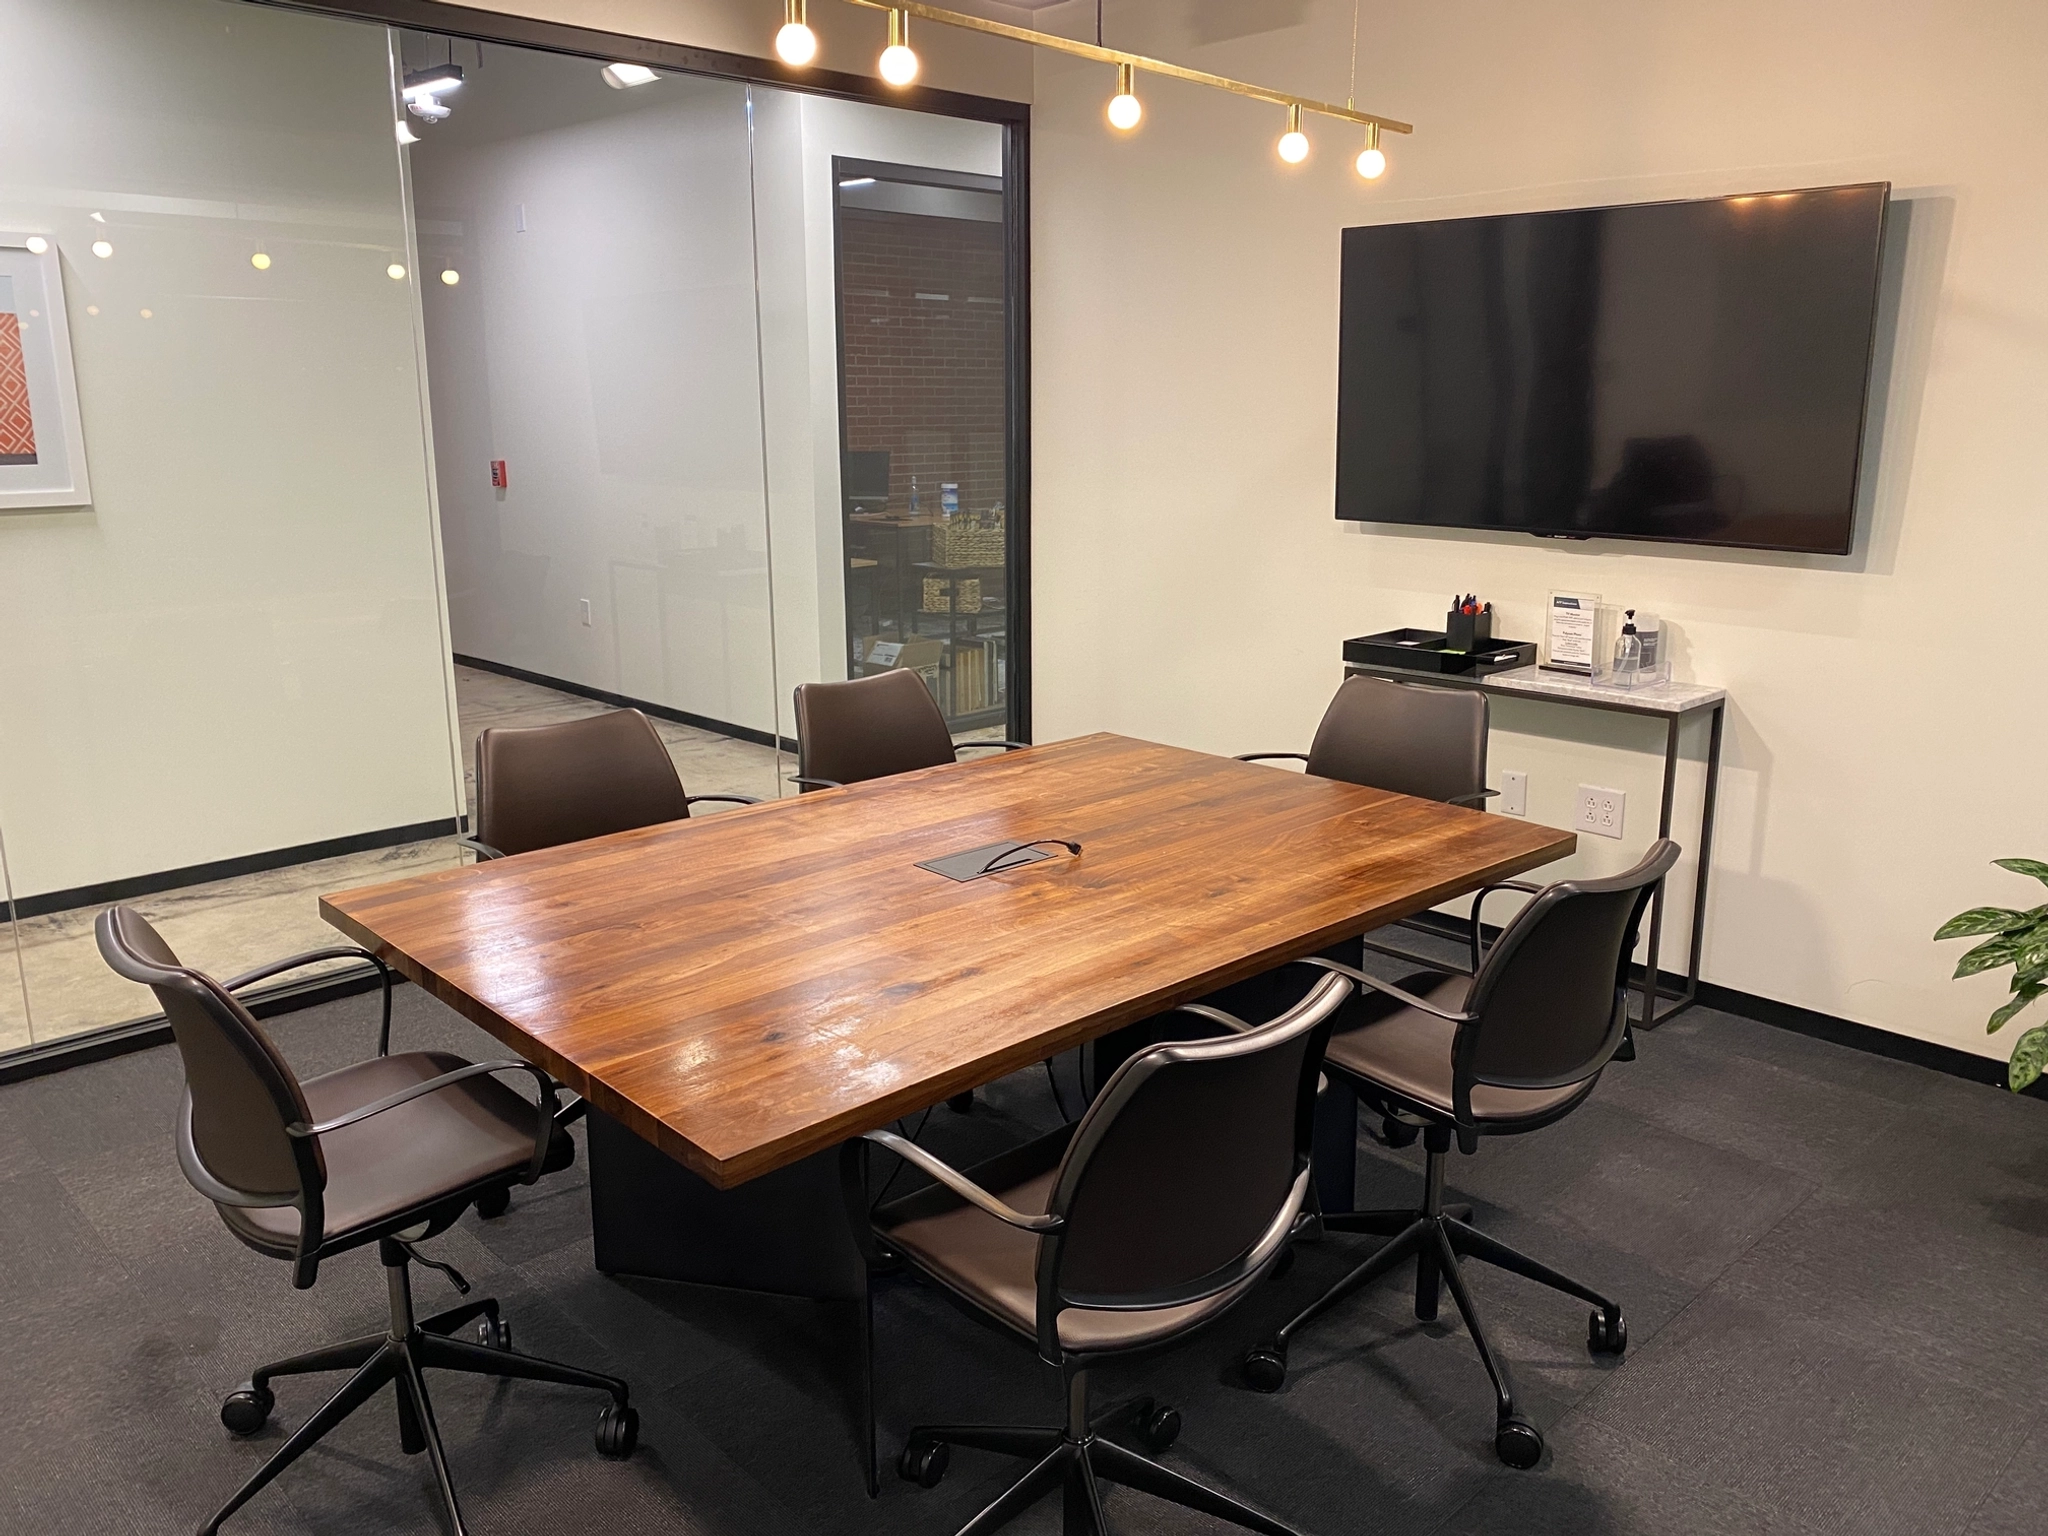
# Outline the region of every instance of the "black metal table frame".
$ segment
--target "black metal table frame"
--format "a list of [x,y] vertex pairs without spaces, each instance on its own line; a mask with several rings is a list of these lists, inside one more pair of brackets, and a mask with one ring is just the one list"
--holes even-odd
[[[1659,965],[1667,897],[1661,882],[1653,900],[1646,970],[1639,988],[1643,1011],[1636,1025],[1651,1030],[1691,1006],[1697,999],[1725,718],[1726,694],[1682,709],[1663,709],[1635,702],[1618,690],[1612,699],[1545,693],[1500,684],[1497,677],[1431,673],[1347,661],[1345,671],[1408,683],[1483,692],[1491,696],[1573,707],[1582,707],[1664,720],[1667,725],[1658,836],[1670,836],[1682,724],[1694,716],[1711,710],[1687,972],[1683,987],[1666,994]],[[1668,995],[1672,1005],[1658,1011]]]

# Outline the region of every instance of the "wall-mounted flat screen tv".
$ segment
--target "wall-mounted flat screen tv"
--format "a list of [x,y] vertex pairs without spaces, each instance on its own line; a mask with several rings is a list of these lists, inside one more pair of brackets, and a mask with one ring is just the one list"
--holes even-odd
[[1714,199],[1351,228],[1343,231],[1337,487],[1339,519],[1579,538],[1627,538],[1832,554],[1850,552],[1878,303],[1880,251],[1889,186],[1881,183]]

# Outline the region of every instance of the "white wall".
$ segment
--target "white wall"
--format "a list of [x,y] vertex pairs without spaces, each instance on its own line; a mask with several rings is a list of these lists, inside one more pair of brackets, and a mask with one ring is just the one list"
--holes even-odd
[[[382,29],[208,0],[50,0],[7,7],[0,73],[0,228],[48,234],[61,249],[94,505],[76,510],[0,514],[0,808],[16,897],[452,816],[458,809],[410,286],[385,274],[407,252]],[[111,258],[89,254],[96,237],[112,242]]]
[[[2045,846],[2033,795],[2048,729],[2013,664],[1985,658],[1983,615],[2001,594],[2021,627],[2048,550],[2037,442],[2048,397],[2048,182],[2039,84],[2048,61],[2048,10],[2016,0],[1961,10],[1865,0],[1809,4],[1465,0],[1429,8],[1368,4],[1360,50],[1360,104],[1416,122],[1413,138],[1388,137],[1393,169],[1373,188],[1349,173],[1357,134],[1311,123],[1316,152],[1298,172],[1275,160],[1278,112],[1217,93],[1149,80],[1143,130],[1117,141],[1102,126],[1102,71],[1041,55],[1034,89],[1035,667],[1041,739],[1106,727],[1218,751],[1300,748],[1340,676],[1340,639],[1386,626],[1438,624],[1449,592],[1474,589],[1495,599],[1509,635],[1533,635],[1546,591],[1587,588],[1659,611],[1682,625],[1681,675],[1726,686],[1732,699],[1705,966],[1709,980],[1969,1050],[2003,1052],[1982,1030],[2002,981],[1947,982],[1958,948],[1928,941],[1942,919],[1977,902],[2031,904],[2039,891],[1985,863]],[[1339,230],[1349,224],[1728,193],[1887,178],[1911,212],[1862,533],[1853,557],[1824,559],[1353,527],[1332,519]],[[1580,862],[1611,868],[1639,850],[1655,803],[1655,729],[1520,703],[1497,709],[1493,765],[1532,771],[1532,815],[1562,823],[1579,780],[1628,789],[1630,838],[1589,847]],[[1204,47],[1179,27],[1180,7],[1126,3],[1116,9],[1122,45],[1340,101],[1346,95],[1351,6],[1312,0],[1297,24]]]

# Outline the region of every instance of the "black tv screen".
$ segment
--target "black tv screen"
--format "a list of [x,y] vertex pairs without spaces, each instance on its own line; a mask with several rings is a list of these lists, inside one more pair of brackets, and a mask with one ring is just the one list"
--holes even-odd
[[1881,238],[1889,187],[1883,183],[1716,199],[1351,228],[1343,231],[1337,489],[1340,519],[1573,537],[1632,538],[1836,554],[1849,553],[1877,308]]

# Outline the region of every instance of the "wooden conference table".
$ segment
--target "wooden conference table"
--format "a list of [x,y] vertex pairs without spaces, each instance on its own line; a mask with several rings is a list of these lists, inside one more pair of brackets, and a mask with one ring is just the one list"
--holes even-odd
[[[1107,734],[1069,740],[323,897],[322,915],[422,987],[589,1100],[593,1224],[600,1269],[820,1296],[857,1295],[860,1282],[830,1150],[851,1137],[1361,932],[1571,853],[1573,835],[1524,821]],[[918,865],[980,846],[1035,839],[1074,840],[1082,849],[960,884]]]

